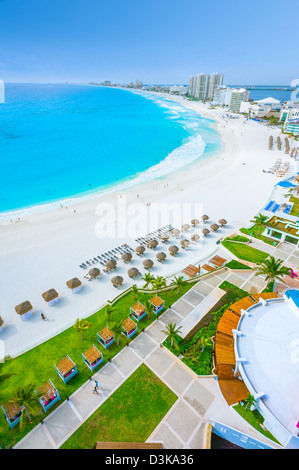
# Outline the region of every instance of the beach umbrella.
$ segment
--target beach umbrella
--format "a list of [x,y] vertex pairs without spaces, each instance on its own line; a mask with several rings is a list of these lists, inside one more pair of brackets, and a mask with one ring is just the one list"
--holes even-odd
[[145,259],[143,262],[144,267],[148,269],[150,269],[152,266],[153,268],[154,262],[150,259]]
[[97,268],[91,268],[89,271],[89,275],[93,278],[95,278],[99,276],[100,274],[100,270]]
[[181,239],[180,244],[181,244],[183,248],[187,248],[190,244],[190,241],[186,239],[182,240]]
[[205,214],[204,215],[203,214],[201,218],[205,223],[205,221],[209,220],[209,216]]
[[299,185],[298,185],[294,188],[293,193],[296,194],[294,193],[298,194],[299,192]]
[[219,229],[219,225],[217,224],[212,224],[210,227],[212,231],[217,231]]
[[197,234],[193,234],[191,237],[192,240],[195,241],[199,240],[200,238],[201,237]]
[[160,252],[156,254],[156,258],[160,261],[162,261],[166,259],[166,254],[164,252]]
[[177,237],[178,236],[179,236],[181,232],[180,231],[180,230],[175,228],[172,230],[172,234]]
[[295,179],[298,183],[299,181],[299,175],[295,175]]
[[133,267],[129,269],[128,272],[129,277],[133,278],[140,274],[138,269],[134,267]]
[[0,317],[0,330],[1,330],[4,322],[1,316]]
[[145,247],[141,245],[139,246],[137,246],[135,250],[137,252],[135,253],[142,254],[145,252]]
[[116,276],[111,279],[111,284],[112,282],[113,286],[117,287],[121,285],[123,282],[123,278],[120,276]]
[[182,227],[183,230],[186,231],[189,229],[190,229],[190,225],[188,224],[183,224]]
[[79,279],[75,277],[70,280],[66,282],[67,287],[69,287],[71,289],[75,289],[79,287],[82,283]]
[[47,302],[49,302],[53,300],[58,297],[58,294],[56,290],[52,288],[42,294],[43,299]]
[[170,253],[173,255],[177,253],[179,250],[179,248],[177,246],[173,245],[168,248]]
[[227,224],[227,221],[225,219],[221,219],[217,222],[219,222],[220,226],[223,226]]
[[163,232],[160,236],[160,238],[163,240],[161,241],[166,241],[170,238],[168,234],[164,233]]
[[204,236],[208,235],[210,232],[210,230],[206,228],[202,229],[202,232]]
[[22,315],[26,313],[27,313],[33,309],[33,308],[30,302],[29,301],[25,301],[15,307],[15,310],[17,314]]
[[191,223],[194,227],[199,224],[199,220],[197,219],[193,219],[192,218]]
[[122,259],[126,262],[130,261],[132,258],[132,254],[128,252],[124,253],[123,253],[121,257],[122,257]]
[[157,246],[158,245],[158,241],[154,239],[153,239],[149,241],[147,246],[151,248],[153,248]]
[[[111,259],[106,262],[106,266],[108,269],[112,269],[116,267],[117,265],[116,261],[113,259]],[[96,269],[95,267],[94,269]]]

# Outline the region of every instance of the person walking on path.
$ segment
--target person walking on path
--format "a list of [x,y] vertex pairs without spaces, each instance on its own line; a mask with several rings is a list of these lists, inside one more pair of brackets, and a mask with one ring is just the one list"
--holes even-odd
[[98,387],[99,389],[98,385],[98,381],[95,380],[94,383],[95,385],[94,386],[93,393],[98,393]]

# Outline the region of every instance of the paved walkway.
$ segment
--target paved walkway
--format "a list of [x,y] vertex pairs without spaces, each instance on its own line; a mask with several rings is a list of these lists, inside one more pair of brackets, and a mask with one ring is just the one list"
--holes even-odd
[[88,381],[82,386],[70,397],[69,401],[65,401],[44,419],[44,423],[37,426],[14,447],[22,449],[44,449],[59,448],[98,408],[143,363],[153,371],[179,398],[150,436],[148,441],[163,441],[164,447],[169,449],[186,448],[202,448],[203,444],[205,425],[211,417],[266,443],[271,446],[273,443],[254,430],[231,408],[227,404],[222,396],[217,381],[212,378],[199,378],[168,351],[160,347],[160,343],[164,341],[165,335],[162,331],[170,320],[179,324],[187,331],[188,321],[191,328],[197,315],[196,323],[210,307],[208,299],[217,299],[220,291],[218,285],[225,279],[230,282],[237,281],[241,287],[253,281],[251,272],[232,274],[227,270],[215,275],[208,277],[198,283],[192,288],[177,302],[154,322],[142,333],[108,363],[103,366],[93,377],[100,383],[100,394],[92,394],[93,383]]

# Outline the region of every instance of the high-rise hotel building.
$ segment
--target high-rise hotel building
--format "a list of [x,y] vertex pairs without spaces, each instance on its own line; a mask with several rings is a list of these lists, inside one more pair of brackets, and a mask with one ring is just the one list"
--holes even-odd
[[214,98],[217,87],[222,85],[224,76],[218,73],[214,73],[210,76],[202,73],[197,75],[190,78],[188,94],[192,97],[199,100],[213,99]]

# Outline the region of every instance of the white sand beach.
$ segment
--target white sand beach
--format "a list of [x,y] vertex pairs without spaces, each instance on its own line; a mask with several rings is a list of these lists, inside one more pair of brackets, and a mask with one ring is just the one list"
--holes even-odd
[[[1,274],[0,293],[1,305],[0,314],[4,321],[3,330],[0,337],[4,342],[6,355],[17,355],[72,325],[77,317],[86,317],[133,283],[142,286],[142,280],[132,281],[127,274],[127,270],[134,265],[144,274],[142,260],[148,257],[154,260],[155,264],[151,272],[155,275],[171,276],[179,272],[190,263],[198,263],[210,257],[218,248],[216,241],[244,225],[266,204],[274,185],[280,180],[275,175],[262,172],[273,165],[277,158],[288,158],[283,151],[268,150],[268,140],[270,133],[275,137],[280,132],[244,118],[230,119],[225,117],[226,111],[208,109],[207,105],[177,97],[166,97],[198,112],[203,116],[214,120],[222,141],[223,149],[219,154],[203,161],[197,161],[186,167],[163,178],[132,187],[122,192],[122,198],[126,197],[127,205],[143,202],[147,212],[156,203],[202,203],[204,212],[211,217],[206,227],[222,218],[228,220],[228,225],[186,250],[181,250],[176,258],[169,256],[168,247],[171,243],[164,245],[160,243],[156,251],[148,250],[142,259],[134,255],[131,263],[119,262],[114,274],[103,273],[102,266],[95,264],[101,271],[100,278],[88,282],[83,276],[88,272],[78,267],[81,263],[125,243],[134,248],[139,244],[129,237],[99,239],[96,234],[96,225],[99,219],[96,210],[98,203],[117,203],[119,192],[98,194],[95,198],[80,200],[69,206],[28,215],[18,215],[12,220],[0,220],[0,252]],[[28,299],[33,304],[34,314],[28,321],[21,321],[13,307]],[[55,288],[59,294],[59,303],[50,308],[40,295],[50,288]],[[80,293],[74,294],[66,287],[66,281],[76,276],[84,283]],[[118,290],[111,285],[112,275],[123,275],[124,283]],[[156,263],[157,250],[167,252],[166,263]],[[194,231],[200,234],[200,227],[187,233],[181,238],[189,238]],[[111,221],[117,227],[119,221],[111,214]],[[140,235],[144,235],[150,231],[145,225]],[[46,321],[41,321],[41,311],[46,317]],[[178,245],[180,240],[171,240]]]

